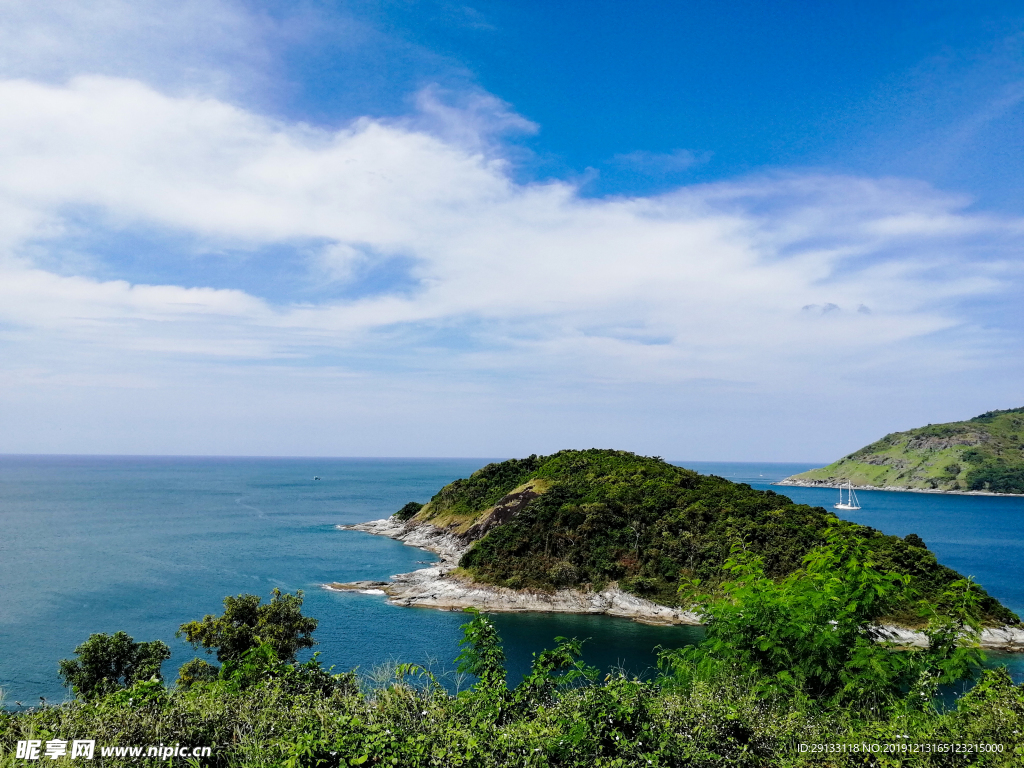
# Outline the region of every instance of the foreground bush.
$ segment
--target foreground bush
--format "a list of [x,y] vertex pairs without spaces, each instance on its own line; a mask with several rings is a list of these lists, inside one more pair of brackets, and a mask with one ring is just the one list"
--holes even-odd
[[[299,665],[282,664],[255,650],[231,677],[169,690],[152,681],[107,696],[0,717],[0,766],[27,765],[12,756],[18,739],[95,738],[102,745],[211,745],[213,754],[207,761],[176,764],[230,766],[556,766],[588,768],[647,766],[1018,766],[1024,764],[1024,688],[1014,685],[1005,671],[987,671],[951,712],[911,705],[897,698],[868,713],[832,705],[803,695],[765,696],[753,678],[706,677],[696,665],[680,676],[677,658],[672,675],[648,682],[611,674],[599,680],[577,661],[578,642],[566,641],[535,658],[531,674],[515,688],[506,688],[497,636],[487,617],[477,616],[467,625],[462,668],[476,672],[478,683],[468,690],[451,693],[422,668],[406,664],[395,669],[390,684],[361,691],[353,675],[330,675],[314,661]],[[912,755],[801,752],[801,744],[896,745],[999,744],[1003,752],[971,754],[948,752]],[[168,765],[159,759],[100,758],[95,762],[61,760],[45,764]]]

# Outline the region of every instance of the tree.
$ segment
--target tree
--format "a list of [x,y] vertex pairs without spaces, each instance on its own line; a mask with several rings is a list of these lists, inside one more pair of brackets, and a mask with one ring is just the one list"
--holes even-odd
[[89,639],[74,649],[78,659],[64,659],[59,662],[59,673],[66,687],[71,687],[75,694],[85,700],[130,687],[136,683],[155,679],[161,681],[161,664],[171,656],[169,647],[161,641],[136,642],[122,630],[112,635],[100,633],[91,635]]
[[405,521],[409,520],[422,510],[424,504],[417,502],[410,502],[406,504],[399,510],[393,514],[393,517],[401,521]]
[[479,682],[473,687],[486,691],[505,690],[506,683],[505,656],[497,629],[491,620],[474,608],[468,608],[464,610],[473,617],[470,621],[462,626],[463,636],[461,653],[456,657],[459,672],[472,674],[479,678]]
[[[461,653],[455,658],[459,662],[458,671],[478,676],[478,680],[471,690],[462,692],[459,696],[474,698],[478,707],[477,711],[487,718],[494,718],[506,722],[527,712],[553,703],[555,690],[560,687],[571,687],[581,680],[593,681],[598,676],[598,670],[585,665],[580,658],[583,644],[581,640],[556,637],[557,646],[534,655],[529,672],[514,690],[509,690],[506,683],[505,656],[497,629],[491,620],[474,608],[465,610],[472,616],[472,620],[462,626],[463,636]],[[405,674],[414,671],[426,672],[415,665],[401,665],[398,672]]]
[[887,691],[902,678],[901,657],[889,656],[879,659],[871,634],[871,624],[901,597],[907,577],[877,571],[864,541],[832,529],[826,533],[826,544],[805,556],[803,568],[776,582],[764,573],[763,560],[736,544],[724,568],[732,577],[721,585],[725,599],[703,598],[701,609],[707,625],[706,638],[698,650],[704,665],[724,664],[737,673],[755,673],[764,692],[781,692],[797,687],[816,697],[832,698],[852,685],[862,689],[868,675],[873,688]]
[[247,652],[262,645],[268,645],[282,662],[294,662],[297,651],[317,645],[311,636],[318,624],[318,620],[301,615],[303,592],[299,589],[294,596],[275,588],[270,602],[262,605],[260,596],[245,594],[224,598],[225,611],[222,616],[207,615],[200,621],[193,621],[181,625],[175,636],[185,636],[186,640],[196,648],[203,647],[210,653],[216,648],[218,660],[222,662],[236,662]]
[[[781,694],[799,690],[815,698],[869,707],[909,691],[926,703],[941,683],[952,682],[969,674],[982,659],[977,648],[979,592],[970,580],[958,580],[948,587],[939,606],[923,605],[922,610],[930,614],[927,649],[911,652],[881,641],[875,622],[908,597],[909,576],[879,570],[863,538],[846,536],[838,527],[826,531],[826,544],[809,552],[801,569],[776,582],[765,574],[762,559],[735,545],[725,568],[733,577],[719,586],[724,596],[697,595],[698,607],[707,624],[705,641],[687,657],[708,670],[726,668],[731,674],[752,675],[762,693]],[[682,656],[667,651],[662,657],[670,665],[687,660]],[[700,583],[691,582],[680,587],[681,594],[693,596]]]
[[200,658],[195,658],[182,665],[179,669],[178,678],[176,682],[176,686],[181,689],[186,689],[191,687],[194,683],[201,682],[210,682],[218,679],[219,669]]

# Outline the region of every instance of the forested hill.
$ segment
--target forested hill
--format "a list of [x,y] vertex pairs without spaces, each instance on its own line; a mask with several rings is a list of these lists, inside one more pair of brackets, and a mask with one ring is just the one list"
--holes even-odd
[[1024,407],[1010,410],[991,411],[966,421],[933,425],[891,434],[825,467],[792,476],[782,482],[836,486],[850,481],[854,486],[949,491],[982,491],[1024,495]]
[[[839,519],[826,509],[793,503],[788,497],[671,465],[665,461],[620,451],[591,449],[494,463],[441,489],[427,505],[408,504],[398,516],[447,529],[476,542],[463,557],[459,566],[475,580],[506,587],[548,590],[567,587],[600,590],[613,581],[625,590],[667,605],[679,605],[677,591],[681,578],[699,578],[711,586],[723,579],[722,566],[737,541],[764,557],[766,573],[777,578],[796,570],[807,552],[822,543],[825,529],[836,525],[848,535],[866,537],[882,569],[909,574],[921,595],[933,598],[960,575],[941,565],[918,537],[896,538]],[[1018,618],[987,594],[982,607],[988,624],[1018,623]],[[917,615],[907,606],[891,618],[913,625]]]

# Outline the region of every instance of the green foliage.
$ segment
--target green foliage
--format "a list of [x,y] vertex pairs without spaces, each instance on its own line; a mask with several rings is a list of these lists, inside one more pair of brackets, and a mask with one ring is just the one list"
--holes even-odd
[[100,633],[91,635],[89,639],[75,648],[76,660],[64,659],[59,662],[59,674],[66,686],[71,688],[79,698],[89,699],[132,686],[139,682],[152,680],[161,681],[161,664],[170,657],[170,650],[163,641],[137,642],[123,631],[110,635]]
[[[836,705],[876,708],[911,691],[910,702],[928,703],[941,685],[968,677],[983,660],[977,645],[981,596],[968,578],[956,581],[943,591],[940,604],[921,603],[921,611],[928,614],[928,649],[911,651],[880,641],[875,622],[889,611],[893,603],[907,598],[909,577],[879,569],[864,539],[843,537],[836,528],[826,532],[825,544],[806,555],[801,569],[778,581],[766,577],[762,559],[736,546],[726,566],[732,578],[720,585],[721,598],[703,595],[696,600],[707,624],[706,638],[700,646],[682,653],[666,652],[662,659],[668,666],[693,663],[698,669],[754,678],[758,692],[768,696],[804,695]],[[699,585],[689,582],[680,587],[690,597]]]
[[225,597],[225,613],[218,617],[208,614],[201,620],[182,624],[176,636],[183,636],[196,648],[216,649],[218,660],[222,662],[238,662],[246,653],[263,645],[268,646],[277,658],[285,662],[294,661],[297,651],[317,645],[311,636],[318,623],[316,619],[302,616],[303,593],[300,589],[294,596],[274,588],[270,602],[262,605],[260,596],[247,594]]
[[127,708],[152,707],[160,707],[168,701],[168,693],[162,682],[155,678],[146,680],[140,680],[129,687],[114,692],[106,697],[107,702],[113,705]]
[[923,539],[918,535],[914,533],[911,533],[904,537],[904,540],[909,546],[923,549],[927,549],[927,546]]
[[1012,414],[1024,414],[1024,407],[1019,408],[989,411],[973,418],[969,421],[976,422],[990,422],[1003,415]]
[[969,470],[965,478],[968,490],[979,490],[1000,493],[1024,493],[1024,465],[1010,464],[999,458],[987,460]]
[[195,658],[182,665],[179,669],[178,678],[175,684],[179,689],[187,689],[196,683],[205,682],[211,682],[219,678],[219,668],[200,658]]
[[[460,563],[474,579],[507,587],[551,590],[569,587],[600,589],[613,582],[623,589],[664,604],[678,604],[677,586],[681,577],[700,579],[710,588],[729,576],[723,567],[736,543],[762,558],[766,575],[779,579],[799,569],[806,554],[822,543],[825,531],[834,526],[844,535],[862,537],[882,570],[907,574],[923,597],[936,597],[961,575],[940,565],[925,547],[838,519],[823,508],[796,504],[785,496],[673,466],[663,461],[626,452],[595,450],[561,452],[548,456],[491,465],[469,479],[448,485],[430,503],[443,499],[448,508],[481,511],[500,500],[501,495],[536,477],[549,485],[508,522],[494,527],[465,554]],[[983,619],[992,624],[1017,623],[1017,617],[988,595],[981,593]],[[912,624],[920,622],[915,606],[906,601],[892,604],[891,619]]]
[[405,521],[409,520],[422,510],[423,504],[418,502],[409,502],[391,516],[401,521]]
[[586,681],[593,681],[599,674],[597,669],[584,665],[580,659],[583,641],[561,637],[555,637],[556,647],[533,655],[530,671],[512,693],[510,700],[512,712],[532,711],[539,706],[548,706],[555,702],[557,690]]
[[555,586],[560,587],[570,587],[577,583],[578,579],[578,572],[574,565],[568,561],[559,561],[548,571],[548,575]]
[[921,611],[929,620],[925,633],[929,641],[928,649],[919,655],[923,660],[920,670],[917,686],[922,695],[934,695],[939,685],[952,683],[970,676],[979,668],[984,660],[984,655],[977,643],[982,627],[979,617],[981,600],[977,586],[969,576],[954,582],[942,593],[939,605],[922,602]]
[[492,506],[505,495],[534,476],[542,460],[534,454],[525,459],[508,461],[490,464],[473,473],[469,478],[457,480],[441,489],[430,501],[432,515],[449,514],[472,514]]
[[538,708],[553,705],[558,691],[584,681],[592,681],[599,673],[581,663],[582,641],[576,639],[556,638],[557,647],[534,654],[529,674],[512,690],[507,689],[504,665],[505,657],[496,628],[488,618],[474,609],[466,609],[473,617],[463,628],[462,650],[456,660],[460,662],[457,671],[474,675],[479,679],[471,689],[459,695],[473,707],[473,722],[477,728],[483,728],[485,723],[506,723],[535,712]]
[[[599,768],[730,766],[851,767],[856,766],[1019,766],[1024,756],[1024,690],[1003,670],[986,671],[952,709],[939,708],[916,686],[878,698],[875,708],[850,706],[851,698],[814,698],[792,685],[787,695],[765,696],[763,692],[778,684],[742,664],[703,665],[682,653],[671,656],[670,674],[648,682],[613,673],[600,680],[579,662],[580,641],[558,638],[556,648],[535,655],[530,674],[511,691],[505,686],[500,641],[489,619],[475,612],[465,628],[463,661],[488,679],[458,694],[449,693],[426,669],[401,664],[390,684],[360,691],[352,675],[329,675],[313,660],[304,664],[281,663],[267,643],[250,650],[216,681],[195,681],[190,687],[166,690],[156,681],[142,681],[114,693],[15,714],[0,712],[0,766],[13,766],[16,741],[86,735],[101,745],[189,744],[211,746],[210,766],[321,768],[367,766],[508,768],[512,766]],[[848,587],[824,584],[840,613],[857,614],[862,610],[841,601],[870,596],[866,588],[894,583],[856,559],[863,556],[862,544],[834,540],[806,561],[804,568],[821,576],[832,561]],[[798,751],[798,744],[998,744],[1002,752],[965,755],[949,750],[913,754],[813,753]],[[946,603],[933,608],[945,638],[970,626],[967,616],[977,607],[976,596],[967,583],[949,587]],[[103,766],[164,765],[160,759],[103,758]],[[738,578],[760,579],[739,554],[733,558]],[[796,603],[809,600],[804,587],[794,585]],[[967,667],[953,663],[946,671],[955,678]],[[411,675],[428,680],[426,687],[407,684]]]
[[475,609],[471,608],[466,611],[472,616],[471,620],[462,627],[463,631],[462,650],[455,660],[459,662],[458,671],[476,676],[479,680],[475,687],[480,690],[491,691],[505,689],[505,671],[504,667],[505,657],[496,628],[488,618]]
[[300,693],[326,695],[337,689],[353,690],[355,686],[354,675],[335,675],[321,666],[318,659],[319,654],[314,654],[313,658],[301,664],[280,659],[271,643],[265,642],[247,651],[238,658],[226,661],[219,670],[218,685],[221,690],[240,691],[262,686],[271,681],[284,691],[294,694]]
[[767,694],[791,693],[796,689],[816,698],[865,700],[890,695],[906,683],[906,655],[896,655],[872,639],[872,624],[904,595],[909,577],[879,571],[863,539],[843,537],[835,527],[826,532],[825,545],[805,555],[803,567],[777,582],[766,575],[762,558],[735,546],[725,567],[732,577],[720,585],[722,600],[702,595],[698,603],[707,625],[706,638],[693,655],[704,666],[723,665],[733,673],[756,675],[760,691]]

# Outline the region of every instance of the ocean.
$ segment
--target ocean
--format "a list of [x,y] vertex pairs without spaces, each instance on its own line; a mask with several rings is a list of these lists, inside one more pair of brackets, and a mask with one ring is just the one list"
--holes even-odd
[[[8,708],[68,698],[57,675],[57,663],[92,633],[123,630],[138,640],[164,640],[173,652],[163,676],[172,682],[180,665],[199,654],[174,635],[179,624],[222,610],[223,596],[250,593],[268,598],[272,589],[305,591],[304,613],[318,618],[319,659],[327,666],[370,673],[402,661],[427,664],[440,673],[454,671],[464,613],[392,607],[380,596],[330,592],[319,586],[329,581],[377,580],[421,567],[432,555],[385,538],[337,529],[336,525],[386,517],[410,500],[426,502],[440,487],[485,465],[488,459],[380,459],[0,456],[0,685]],[[859,491],[862,509],[845,516],[890,534],[918,533],[943,563],[973,577],[1010,608],[1024,615],[1024,499]],[[635,674],[651,674],[657,646],[680,647],[700,638],[700,628],[648,626],[610,617],[539,614],[498,614],[494,618],[505,643],[511,683],[527,670],[532,653],[552,645],[556,636],[586,638],[584,660],[604,670],[619,668]],[[679,461],[674,463],[789,495],[794,501],[832,507],[834,490],[772,487],[770,483],[813,465]],[[1016,680],[1024,680],[1024,657],[991,653],[990,664],[1008,664]]]

